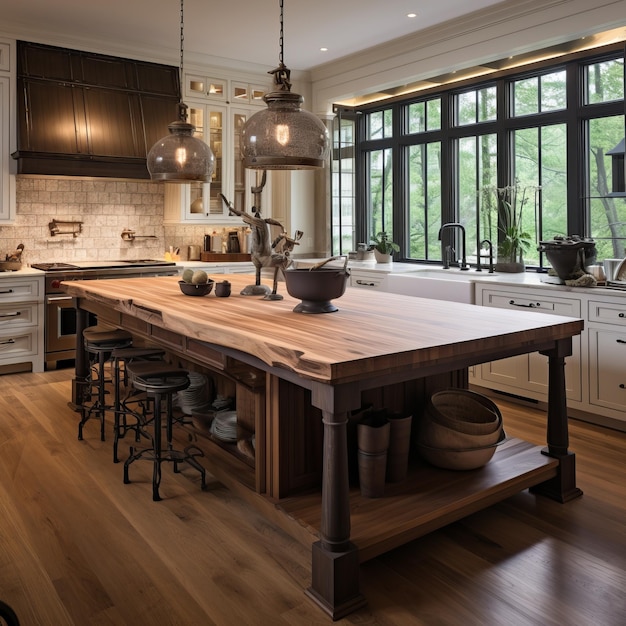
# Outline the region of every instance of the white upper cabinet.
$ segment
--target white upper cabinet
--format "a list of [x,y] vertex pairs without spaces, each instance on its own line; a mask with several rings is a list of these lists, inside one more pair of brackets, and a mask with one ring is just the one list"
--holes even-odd
[[[221,198],[221,193],[239,210],[250,210],[254,202],[252,189],[257,185],[257,172],[244,169],[240,148],[241,132],[245,123],[260,107],[251,105],[250,97],[258,98],[263,107],[262,91],[246,83],[235,83],[193,75],[185,75],[185,94],[197,94],[184,100],[188,107],[188,121],[196,127],[195,135],[208,143],[215,157],[215,169],[210,183],[165,184],[165,205],[164,222],[169,223],[191,223],[202,224],[241,223],[241,217],[230,215]],[[235,91],[242,96],[231,103],[225,99],[226,90],[240,87],[245,91],[245,98],[243,92]],[[271,177],[268,172],[267,180],[262,196],[266,206],[270,207]],[[269,217],[264,209],[263,216]]]
[[197,75],[185,74],[184,94],[185,98],[207,98],[218,101],[226,102],[227,98],[228,81],[226,79]]

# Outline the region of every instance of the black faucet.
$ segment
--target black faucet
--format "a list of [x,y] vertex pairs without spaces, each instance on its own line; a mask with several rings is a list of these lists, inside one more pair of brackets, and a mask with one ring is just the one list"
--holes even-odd
[[[466,260],[466,232],[464,226],[459,223],[447,223],[442,225],[439,231],[438,238],[441,242],[442,238],[442,234],[444,230],[449,228],[454,229],[460,229],[462,238],[461,242],[462,246],[462,253],[460,267],[461,270],[470,270]],[[442,259],[444,263],[443,269],[449,269],[449,264],[447,258],[445,247],[442,251]]]
[[477,264],[476,271],[482,271],[481,260],[483,247],[486,245],[488,251],[489,265],[489,273],[494,273],[493,254],[493,244],[489,239],[485,239],[480,242],[477,257]]

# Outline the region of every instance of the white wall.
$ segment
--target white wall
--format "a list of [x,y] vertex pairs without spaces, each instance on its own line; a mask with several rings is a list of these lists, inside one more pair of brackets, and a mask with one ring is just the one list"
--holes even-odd
[[378,46],[335,62],[320,66],[312,71],[313,111],[321,115],[331,112],[333,103],[348,101],[352,98],[426,79],[480,64],[539,49],[626,25],[626,0],[508,0],[489,9],[422,31],[389,44]]

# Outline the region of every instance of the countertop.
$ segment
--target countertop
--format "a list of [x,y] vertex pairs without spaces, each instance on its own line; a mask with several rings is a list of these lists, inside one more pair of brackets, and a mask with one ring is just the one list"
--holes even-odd
[[352,288],[334,302],[340,311],[324,314],[304,314],[292,312],[299,301],[281,290],[284,300],[270,301],[238,294],[249,281],[249,276],[229,274],[233,295],[228,298],[216,298],[213,294],[203,297],[187,297],[180,292],[177,277],[125,278],[101,281],[73,281],[61,284],[73,296],[96,300],[117,310],[189,337],[230,348],[254,356],[269,366],[287,369],[303,377],[335,384],[363,378],[367,372],[417,369],[431,363],[449,363],[453,370],[461,352],[480,362],[481,354],[512,351],[522,345],[540,345],[581,333],[581,320],[544,314],[495,309],[387,293],[376,293]]
[[32,268],[24,264],[21,269],[16,271],[8,271],[0,272],[0,279],[7,278],[19,278],[27,276],[39,276],[43,277],[45,273],[40,270]]

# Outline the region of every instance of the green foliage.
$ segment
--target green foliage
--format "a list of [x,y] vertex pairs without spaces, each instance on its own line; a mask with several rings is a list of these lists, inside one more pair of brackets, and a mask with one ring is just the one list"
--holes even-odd
[[535,186],[527,186],[521,187],[517,181],[515,184],[496,189],[498,216],[498,229],[500,233],[498,244],[498,259],[503,261],[516,262],[521,260],[526,252],[530,250],[534,240],[533,236],[523,227],[523,210],[532,195],[536,207],[538,195],[540,188]]
[[398,244],[390,240],[388,235],[385,231],[381,231],[374,237],[370,241],[371,245],[382,254],[392,254],[393,252],[397,252],[401,249]]

